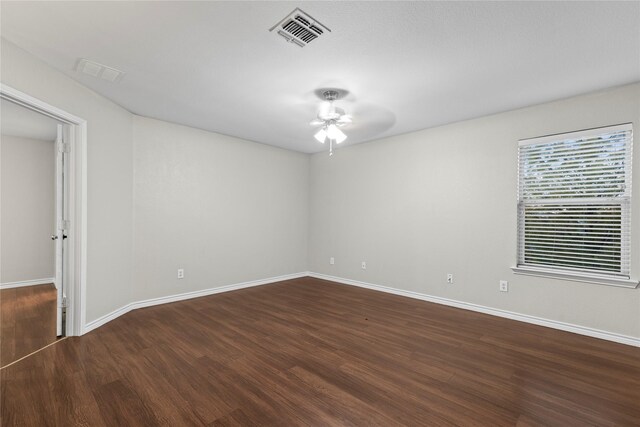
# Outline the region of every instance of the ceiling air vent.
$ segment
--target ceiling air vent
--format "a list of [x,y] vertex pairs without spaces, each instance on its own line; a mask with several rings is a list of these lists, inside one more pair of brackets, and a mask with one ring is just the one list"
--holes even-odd
[[332,31],[297,7],[293,12],[280,21],[269,30],[281,36],[287,41],[301,47],[305,46],[325,33]]
[[118,82],[121,80],[125,73],[114,68],[84,58],[80,58],[76,64],[76,70],[85,74],[111,82]]

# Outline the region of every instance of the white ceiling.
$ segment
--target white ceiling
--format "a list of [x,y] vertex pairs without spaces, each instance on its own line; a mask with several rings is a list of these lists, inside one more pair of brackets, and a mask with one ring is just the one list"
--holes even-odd
[[9,101],[2,99],[0,102],[0,134],[40,140],[53,141],[57,138],[57,121],[49,117],[33,111]]
[[[1,2],[1,35],[134,113],[308,153],[327,149],[313,139],[313,130],[307,123],[314,118],[319,102],[313,91],[323,87],[339,87],[352,93],[339,104],[354,116],[354,123],[344,128],[352,144],[549,101],[640,80],[640,2],[169,2],[128,2]],[[333,31],[303,48],[288,43],[268,30],[298,5]],[[73,71],[76,62],[81,56],[127,72],[120,84],[103,81]]]

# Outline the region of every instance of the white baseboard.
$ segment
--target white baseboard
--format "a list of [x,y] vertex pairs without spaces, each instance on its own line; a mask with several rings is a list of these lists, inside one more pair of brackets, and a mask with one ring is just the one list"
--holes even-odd
[[252,287],[309,276],[307,272],[301,272],[292,274],[257,280],[196,291],[155,298],[130,303],[103,316],[86,324],[82,330],[81,335],[87,333],[127,313],[132,310],[194,298]]
[[91,331],[131,311],[134,304],[130,303],[105,315],[93,321],[86,323],[83,328],[79,335],[82,335]]
[[20,287],[40,285],[47,284],[54,284],[55,280],[54,278],[44,278],[42,279],[38,279],[22,281],[11,282],[1,283],[0,285],[0,289],[7,289]]
[[407,297],[450,306],[519,321],[561,330],[633,346],[640,347],[640,338],[613,333],[596,329],[518,313],[488,307],[471,303],[409,291],[363,282],[313,272],[309,272],[308,275],[315,278],[322,279],[343,284],[365,288]]
[[[303,272],[263,279],[185,293],[133,302],[86,324],[83,329],[82,334],[87,333],[135,309],[168,303],[251,287],[308,276],[334,282],[393,294],[459,308],[542,326],[633,346],[640,347],[640,338],[623,335],[586,327],[493,308],[471,303],[409,291],[348,279],[312,272]],[[46,283],[52,283],[52,279],[47,279]]]

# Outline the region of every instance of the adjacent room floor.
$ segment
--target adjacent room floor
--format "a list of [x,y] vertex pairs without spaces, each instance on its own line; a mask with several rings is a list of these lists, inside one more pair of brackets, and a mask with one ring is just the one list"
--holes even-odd
[[528,426],[535,425],[638,425],[640,418],[640,349],[501,318],[311,278],[304,278],[138,310],[127,314],[82,337],[71,337],[2,370],[2,425],[207,425],[211,426],[250,425],[421,426],[446,425]]
[[0,290],[0,366],[5,366],[51,343],[56,341],[56,313],[57,291],[53,284],[40,285],[14,288]]

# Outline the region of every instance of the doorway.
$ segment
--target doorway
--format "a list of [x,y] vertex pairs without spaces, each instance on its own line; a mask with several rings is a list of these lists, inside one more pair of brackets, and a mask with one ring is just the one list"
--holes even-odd
[[0,243],[0,257],[1,261],[0,278],[1,329],[0,334],[0,367],[9,364],[51,343],[64,336],[65,304],[65,199],[65,162],[64,143],[65,125],[49,117],[4,99],[0,103],[0,161],[1,180],[0,203],[1,208]]
[[[2,128],[3,134],[8,132],[10,120],[19,121],[10,117],[11,111],[20,112],[23,118],[29,116],[32,126],[36,121],[45,126],[53,163],[48,163],[50,182],[53,210],[46,234],[37,229],[38,243],[44,237],[51,252],[35,258],[34,264],[53,267],[51,277],[40,271],[38,280],[30,278],[16,279],[17,275],[24,274],[26,270],[21,270],[18,258],[5,258],[4,253],[17,255],[22,244],[30,230],[18,227],[18,217],[14,215],[12,224],[11,217],[2,219],[2,236],[15,225],[14,234],[18,236],[18,246],[3,244],[0,276],[4,275],[1,291],[14,289],[14,295],[3,299],[10,306],[10,297],[15,299],[21,296],[30,300],[31,306],[40,305],[41,309],[35,311],[45,319],[53,318],[53,342],[61,337],[82,334],[85,318],[86,260],[86,226],[87,222],[86,191],[87,172],[86,167],[86,121],[18,90],[0,83],[0,89]],[[26,201],[31,183],[26,179],[13,182],[3,176],[3,188],[10,186],[18,193],[13,201]],[[8,320],[12,309],[6,310],[3,303],[1,323],[3,333],[12,327]],[[21,325],[15,327],[17,340],[22,338],[26,328]],[[47,322],[25,314],[24,317],[31,317],[30,327]],[[30,344],[32,348],[42,344],[43,340],[34,338]],[[0,155],[3,164],[12,164],[3,156],[6,152]],[[25,168],[16,161],[18,173]],[[53,307],[53,314],[49,317],[49,309],[44,307]],[[13,146],[24,152],[25,146]],[[0,335],[2,341],[11,334]],[[26,350],[15,351],[15,357]],[[45,167],[37,168],[43,175]],[[14,274],[14,280],[10,280],[9,274]],[[19,295],[18,289],[27,295]],[[25,306],[24,302],[14,304]],[[30,212],[39,211],[37,207]],[[37,283],[44,280],[49,283]],[[29,128],[23,123],[22,128]],[[3,359],[1,366],[6,366]],[[53,289],[53,297],[49,296]],[[36,197],[31,200],[40,200]]]

